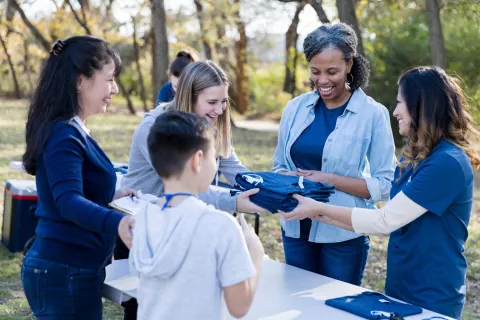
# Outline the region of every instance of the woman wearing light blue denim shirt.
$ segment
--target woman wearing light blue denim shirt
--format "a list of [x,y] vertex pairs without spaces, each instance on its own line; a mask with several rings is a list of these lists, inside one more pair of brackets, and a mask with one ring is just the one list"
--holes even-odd
[[[388,110],[365,94],[361,88],[367,86],[369,74],[368,62],[356,52],[358,40],[352,28],[344,23],[333,25],[323,25],[308,35],[304,42],[304,51],[310,66],[312,84],[316,90],[293,99],[286,106],[281,120],[277,147],[274,156],[274,172],[291,175],[302,175],[311,180],[334,185],[337,191],[330,198],[330,203],[350,207],[372,208],[375,202],[388,199],[396,161],[393,137]],[[300,221],[285,222],[282,216],[281,223],[286,262],[291,265],[357,285],[361,283],[369,248],[369,238],[346,230],[307,219]]]

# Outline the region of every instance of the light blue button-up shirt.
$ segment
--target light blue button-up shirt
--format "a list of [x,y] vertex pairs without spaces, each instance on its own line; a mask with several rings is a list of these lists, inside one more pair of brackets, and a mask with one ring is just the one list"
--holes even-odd
[[[376,202],[383,200],[388,201],[396,163],[395,148],[388,110],[365,94],[361,89],[356,89],[353,94],[343,114],[338,117],[334,131],[328,137],[323,152],[322,163],[322,171],[339,175],[365,179],[371,198],[365,199],[337,190],[330,198],[330,204],[348,207],[372,208]],[[298,171],[291,157],[291,147],[300,135],[313,121],[315,117],[314,108],[320,97],[317,91],[304,94],[291,100],[285,107],[280,124],[277,147],[274,154],[274,166],[272,171]],[[308,241],[320,243],[332,243],[345,241],[359,237],[356,233],[313,220]],[[287,237],[300,238],[300,221],[286,221],[281,216],[281,225]]]

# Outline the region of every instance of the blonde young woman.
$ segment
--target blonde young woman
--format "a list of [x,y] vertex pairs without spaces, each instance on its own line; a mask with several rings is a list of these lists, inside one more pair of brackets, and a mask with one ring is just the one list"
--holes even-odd
[[[249,171],[238,159],[231,145],[230,112],[228,106],[228,93],[229,81],[224,71],[211,61],[200,61],[189,64],[179,78],[176,98],[170,103],[162,104],[146,115],[134,134],[129,159],[129,170],[122,180],[122,185],[151,194],[160,195],[163,190],[163,183],[152,167],[147,147],[147,137],[155,119],[166,109],[176,109],[182,111],[195,113],[205,117],[211,124],[217,127],[219,136],[218,147],[218,164],[219,170],[232,185],[234,181],[235,175],[240,172]],[[201,199],[219,209],[226,211],[258,212],[264,210],[250,202],[249,196],[259,191],[245,192],[237,197],[212,189],[207,193],[200,195]]]
[[[163,192],[163,183],[161,179],[156,173],[151,163],[147,143],[147,138],[156,118],[166,110],[171,109],[195,113],[204,117],[213,125],[217,127],[218,132],[217,159],[218,169],[225,177],[230,184],[234,184],[236,174],[248,170],[237,157],[231,144],[230,112],[228,105],[228,92],[229,82],[225,72],[212,61],[199,61],[189,64],[183,71],[179,79],[175,98],[171,103],[162,104],[146,115],[134,134],[130,152],[128,173],[122,178],[122,186],[127,186],[135,190],[140,190],[144,193],[159,195]],[[266,211],[251,202],[249,196],[257,193],[259,189],[253,189],[242,193],[236,196],[231,196],[229,192],[224,192],[211,188],[208,192],[198,195],[203,201],[225,211],[258,212]],[[117,240],[117,247],[115,251],[115,259],[121,259],[128,258],[128,252],[122,242]],[[126,309],[125,319],[136,319],[136,302],[131,302],[132,308],[127,304]],[[218,174],[214,181],[218,183]]]

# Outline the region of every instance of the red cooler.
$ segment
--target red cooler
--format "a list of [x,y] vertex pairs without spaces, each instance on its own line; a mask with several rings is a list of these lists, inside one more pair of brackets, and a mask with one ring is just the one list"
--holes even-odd
[[2,243],[12,252],[17,252],[23,250],[26,242],[35,235],[35,230],[37,223],[35,216],[35,212],[38,200],[36,185],[34,180],[7,180],[5,187],[4,200],[4,208],[2,232]]

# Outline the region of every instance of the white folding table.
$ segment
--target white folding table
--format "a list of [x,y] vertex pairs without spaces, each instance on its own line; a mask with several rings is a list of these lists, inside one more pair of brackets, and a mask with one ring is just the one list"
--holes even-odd
[[[250,311],[243,319],[280,320],[317,320],[321,319],[344,320],[358,320],[362,318],[326,305],[324,301],[331,298],[357,294],[367,290],[367,289],[336,280],[281,263],[270,259],[264,259],[258,290]],[[138,285],[138,277],[129,274],[128,260],[117,260],[107,267],[106,278],[103,288],[103,296],[108,299],[118,304],[136,296],[136,289]],[[434,319],[453,319],[424,309],[422,313],[415,316],[407,317],[408,320],[421,320],[433,317],[442,317]],[[233,319],[226,311],[227,319]]]

